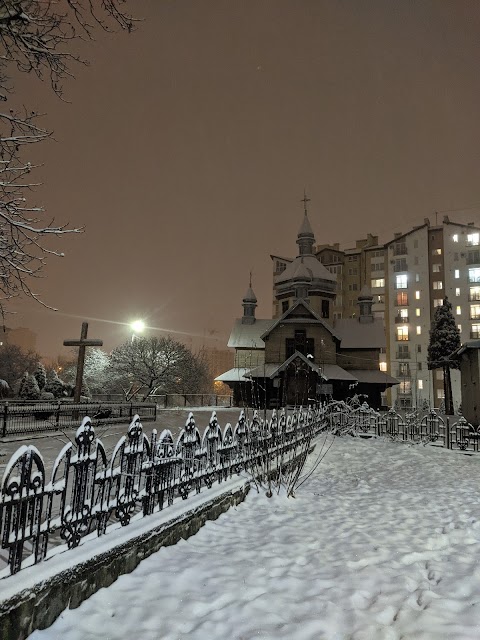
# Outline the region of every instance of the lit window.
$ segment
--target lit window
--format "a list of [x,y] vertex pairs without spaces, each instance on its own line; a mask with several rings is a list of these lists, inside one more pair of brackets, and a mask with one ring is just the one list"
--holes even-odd
[[441,248],[437,248],[432,250],[432,255],[437,256],[442,255],[442,250]]
[[468,273],[469,281],[475,283],[480,282],[480,268],[476,267],[468,269]]
[[455,291],[456,298],[457,297],[459,297],[461,293],[460,288],[456,288]]
[[473,338],[478,339],[480,336],[480,324],[472,324],[471,331],[471,338]]
[[434,281],[433,284],[433,289],[435,290],[439,290],[443,289],[443,282],[441,281]]
[[432,267],[432,271],[435,272],[441,272],[441,264],[433,264]]
[[461,315],[461,308],[462,307],[458,306],[456,308],[456,313],[457,315]]
[[459,279],[460,277],[460,272],[457,268],[454,272],[454,275],[455,279]]
[[401,292],[396,294],[396,304],[399,306],[407,306],[408,304],[408,296],[406,292]]
[[423,380],[418,380],[418,389],[421,390],[423,389]]
[[380,371],[386,372],[387,370],[387,363],[385,362],[380,362],[379,365]]
[[416,308],[415,313],[415,314],[418,318],[421,314],[421,312],[420,308]]
[[476,320],[480,319],[480,305],[471,305],[470,308],[470,318]]
[[457,326],[458,328],[458,330],[461,334],[462,329],[462,325],[460,324],[458,324]]
[[418,282],[420,281],[420,276],[417,272],[415,275],[415,281]]
[[421,335],[421,326],[418,326],[417,324],[416,329],[416,333],[417,335]]
[[468,234],[467,237],[467,242],[469,245],[476,246],[480,244],[480,235],[479,233],[475,233],[473,234]]
[[418,289],[415,293],[415,299],[418,300],[420,299],[420,292]]
[[458,238],[458,234],[454,234],[453,237],[453,242],[458,242],[459,236]]
[[406,274],[396,275],[396,288],[399,289],[403,289],[407,288],[407,276]]
[[404,308],[403,308],[399,310],[399,313],[400,317],[404,318],[408,318],[408,309]]
[[480,301],[480,286],[475,286],[477,287],[472,287],[470,288],[470,292],[469,299],[473,301]]
[[440,400],[444,400],[445,398],[445,394],[444,389],[437,389],[437,398]]
[[439,298],[441,299],[434,299],[433,304],[434,308],[435,308],[442,305],[443,303],[443,299]]
[[401,327],[397,327],[397,341],[408,341],[408,328],[407,326],[403,326]]
[[385,279],[383,278],[379,278],[375,279],[372,279],[371,282],[371,288],[383,288],[385,285]]
[[443,381],[444,377],[443,374],[443,370],[441,369],[436,369],[435,372],[435,378],[439,381]]

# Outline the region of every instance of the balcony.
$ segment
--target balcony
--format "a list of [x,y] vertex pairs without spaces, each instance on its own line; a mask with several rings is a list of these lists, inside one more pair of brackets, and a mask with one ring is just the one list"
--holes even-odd
[[468,297],[468,300],[471,302],[480,302],[480,293],[470,293]]
[[469,251],[467,254],[466,259],[466,263],[467,265],[471,265],[476,264],[474,265],[480,264],[480,250],[475,250],[477,251]]
[[470,331],[470,339],[480,339],[480,331]]
[[409,323],[409,316],[395,316],[395,324]]
[[409,368],[405,369],[400,368],[395,372],[395,377],[398,379],[410,379],[411,377],[411,371]]
[[468,280],[469,283],[480,283],[480,275],[474,275],[476,276],[469,275]]
[[410,351],[408,350],[402,351],[404,350],[400,351],[397,351],[396,354],[396,359],[400,360],[401,359],[410,359]]
[[403,255],[407,255],[407,249],[406,244],[402,243],[400,244],[394,245],[394,250],[393,255],[396,256]]

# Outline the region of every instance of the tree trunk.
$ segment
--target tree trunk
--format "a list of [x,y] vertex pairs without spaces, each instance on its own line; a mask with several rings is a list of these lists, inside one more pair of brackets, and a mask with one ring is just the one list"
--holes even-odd
[[445,413],[448,415],[454,415],[453,400],[452,394],[451,377],[450,372],[450,368],[447,364],[443,366],[444,376],[444,381],[445,403]]

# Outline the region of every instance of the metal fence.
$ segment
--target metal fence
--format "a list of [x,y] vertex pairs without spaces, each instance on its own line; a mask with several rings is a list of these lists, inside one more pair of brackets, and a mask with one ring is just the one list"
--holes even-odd
[[[160,408],[195,407],[223,407],[228,408],[233,406],[233,395],[221,395],[213,393],[207,393],[205,394],[171,394],[155,395],[149,396],[148,401],[156,403]],[[125,397],[121,394],[93,394],[93,400],[103,402],[122,402]],[[135,402],[142,402],[142,394],[137,394],[133,400]]]
[[365,404],[356,407],[352,407],[340,401],[331,403],[324,408],[325,416],[329,426],[334,432],[368,436],[387,436],[398,441],[422,442],[426,444],[430,443],[450,449],[455,449],[467,452],[478,452],[480,448],[480,427],[476,427],[467,422],[465,418],[461,416],[444,418],[432,409],[425,411],[415,410],[403,416],[393,409],[383,413],[378,413]]
[[279,466],[297,461],[309,447],[312,436],[324,426],[323,410],[299,410],[287,416],[284,411],[279,414],[273,413],[270,420],[263,420],[256,412],[249,421],[242,410],[234,428],[228,423],[222,431],[214,411],[202,437],[191,412],[176,442],[168,429],[158,436],[156,430],[147,438],[138,415],[134,417],[125,436],[120,438],[109,460],[103,444],[96,436],[90,419],[85,417],[75,436],[75,442],[66,444],[57,456],[52,471],[48,474],[40,451],[34,446],[22,446],[11,458],[6,467],[0,489],[0,521],[1,547],[8,552],[8,567],[3,572],[3,577],[49,557],[51,544],[67,543],[67,548],[77,547],[90,532],[100,536],[108,531],[107,524],[119,522],[126,527],[136,513],[146,517],[172,504],[175,498],[187,499],[191,493],[199,494],[203,487],[211,487],[214,482],[221,482],[244,469],[258,469],[264,459],[276,459]]
[[97,425],[111,423],[129,423],[137,413],[143,422],[155,421],[157,416],[157,405],[142,403],[109,403],[103,404],[95,403],[47,402],[5,402],[0,407],[0,432],[3,438],[7,435],[30,433],[49,430],[70,429],[77,426],[84,416],[90,416],[93,423]]

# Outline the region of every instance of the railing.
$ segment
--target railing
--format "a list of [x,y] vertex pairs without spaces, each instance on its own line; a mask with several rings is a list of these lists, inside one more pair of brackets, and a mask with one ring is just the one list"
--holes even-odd
[[[232,407],[233,403],[233,395],[223,395],[212,393],[205,393],[203,394],[166,394],[149,396],[146,400],[150,403],[155,403],[161,408],[210,406],[213,407]],[[93,399],[97,402],[124,402],[124,394],[94,394]],[[132,401],[138,403],[143,402],[142,398],[142,394],[136,394]]]
[[404,323],[408,323],[409,321],[409,316],[395,316],[395,324]]
[[472,302],[479,301],[480,301],[480,293],[476,293],[474,294],[470,293],[468,297],[468,300]]
[[264,421],[256,412],[249,421],[242,410],[234,428],[228,423],[222,431],[214,411],[202,437],[191,412],[176,442],[168,429],[158,436],[156,430],[147,438],[138,415],[134,417],[125,436],[121,437],[108,460],[105,448],[96,435],[89,418],[85,417],[76,433],[75,442],[66,444],[56,458],[51,473],[47,473],[42,455],[35,446],[22,446],[11,458],[6,467],[0,489],[0,518],[1,548],[8,551],[8,564],[2,578],[51,556],[51,546],[66,543],[68,549],[77,547],[88,534],[100,536],[108,532],[110,524],[129,525],[134,515],[146,517],[171,505],[175,499],[183,499],[245,470],[250,470],[253,476],[264,459],[277,459],[277,471],[286,464],[296,464],[309,448],[312,437],[325,425],[323,409],[303,410],[299,409],[288,415],[283,411]]
[[120,423],[129,423],[137,413],[142,421],[155,421],[157,416],[157,405],[146,403],[101,403],[41,402],[24,402],[18,403],[11,401],[0,404],[0,434],[4,437],[8,435],[30,433],[76,427],[83,417],[89,415],[95,424]]
[[410,351],[408,350],[404,350],[406,351],[397,351],[396,354],[396,358],[399,359],[410,359]]
[[399,245],[394,245],[394,249],[393,254],[395,256],[401,255],[405,255],[408,253],[406,244],[397,244]]

